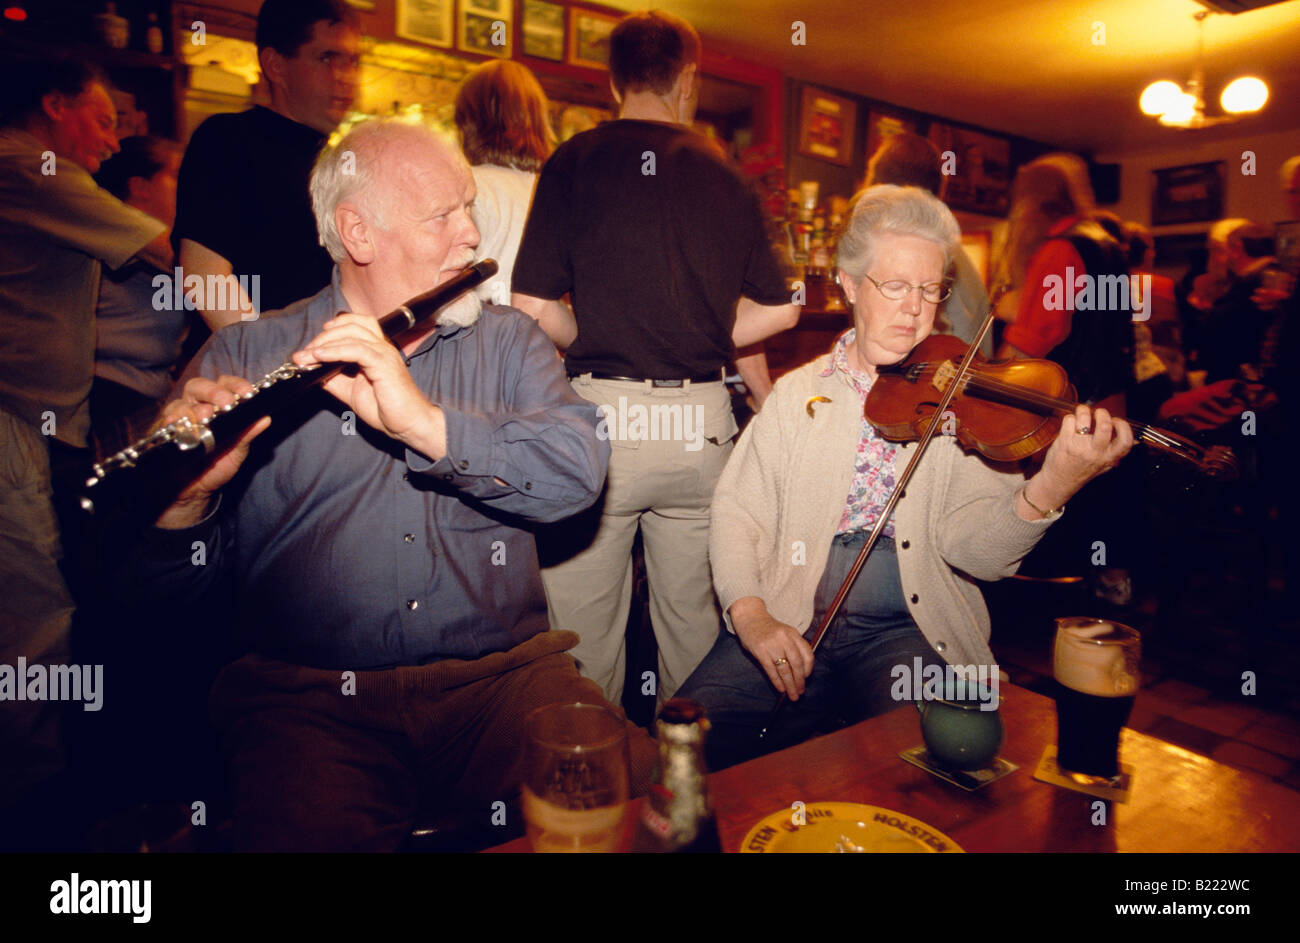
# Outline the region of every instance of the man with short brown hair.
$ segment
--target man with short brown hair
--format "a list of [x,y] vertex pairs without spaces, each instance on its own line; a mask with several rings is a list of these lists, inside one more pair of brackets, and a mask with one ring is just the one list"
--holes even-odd
[[236,321],[254,319],[260,310],[276,310],[314,292],[330,278],[331,260],[318,242],[307,192],[309,171],[328,134],[346,117],[355,96],[360,57],[360,33],[357,15],[343,0],[266,0],[258,15],[257,42],[262,72],[270,88],[271,107],[257,106],[240,114],[210,116],[193,134],[180,169],[173,240],[183,273],[203,276],[206,283],[233,275],[240,289],[201,298],[200,312],[213,331]]
[[[722,373],[737,349],[794,325],[798,314],[772,251],[757,198],[734,170],[691,127],[699,96],[699,39],[692,27],[678,17],[653,10],[624,17],[610,35],[610,83],[620,106],[619,119],[573,137],[558,149],[542,170],[513,274],[514,305],[534,317],[564,354],[567,371],[579,396],[604,407],[603,431],[613,446],[607,485],[599,508],[556,529],[542,544],[555,564],[543,569],[553,625],[583,637],[574,657],[615,703],[623,689],[624,632],[630,607],[632,545],[639,528],[644,542],[652,619],[660,653],[657,683],[641,685],[643,694],[669,698],[713,645],[720,623],[709,572],[708,540],[710,500],[737,431]],[[660,423],[646,430],[636,424],[641,416]],[[572,313],[560,299],[571,294]]]

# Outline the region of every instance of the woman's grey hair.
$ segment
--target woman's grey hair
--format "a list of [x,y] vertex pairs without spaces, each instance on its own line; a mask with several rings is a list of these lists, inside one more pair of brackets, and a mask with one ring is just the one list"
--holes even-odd
[[950,211],[937,197],[925,190],[912,186],[878,185],[861,190],[853,199],[849,213],[836,238],[835,267],[841,269],[856,280],[865,274],[873,262],[873,251],[877,237],[887,234],[919,237],[937,243],[943,251],[945,271],[951,264],[960,246],[960,227]]
[[404,115],[375,118],[367,117],[344,125],[332,135],[318,156],[311,172],[309,189],[320,242],[335,262],[342,262],[349,257],[335,224],[335,211],[343,201],[354,200],[362,204],[370,222],[381,228],[387,228],[389,212],[388,200],[372,195],[359,202],[356,198],[372,187],[380,178],[379,168],[384,151],[396,138],[413,137],[426,146],[444,148],[451,159],[468,169],[468,164],[455,141],[417,116]]

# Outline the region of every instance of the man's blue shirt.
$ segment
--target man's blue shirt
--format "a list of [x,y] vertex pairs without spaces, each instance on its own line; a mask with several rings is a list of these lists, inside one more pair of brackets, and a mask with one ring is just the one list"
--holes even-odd
[[[435,462],[363,424],[339,401],[317,389],[293,416],[275,417],[207,519],[182,531],[151,530],[138,552],[133,579],[151,584],[166,597],[197,599],[232,575],[238,638],[244,649],[307,667],[368,669],[417,664],[441,658],[472,658],[507,649],[550,627],[530,523],[558,521],[591,505],[602,489],[610,447],[597,437],[598,410],[571,390],[553,345],[532,319],[511,308],[487,306],[470,327],[439,326],[407,360],[415,383],[446,415],[448,454]],[[324,322],[348,309],[335,272],[332,286],[277,313],[219,331],[195,359],[184,377],[228,374],[255,381],[281,364],[319,333]],[[195,541],[203,542],[204,564],[195,564]]]

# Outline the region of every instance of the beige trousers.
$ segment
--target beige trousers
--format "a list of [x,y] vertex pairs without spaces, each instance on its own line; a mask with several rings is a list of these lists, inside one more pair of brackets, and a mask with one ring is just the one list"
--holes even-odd
[[542,538],[543,574],[552,629],[576,631],[582,640],[572,652],[583,674],[597,682],[613,704],[621,701],[625,670],[625,634],[633,583],[631,551],[638,526],[642,532],[648,578],[650,613],[659,650],[657,677],[641,679],[641,692],[661,702],[672,696],[712,647],[720,627],[708,558],[709,512],[713,492],[732,448],[736,428],[725,383],[719,382],[658,389],[646,382],[596,380],[585,374],[572,380],[575,392],[604,409],[605,417],[597,432],[611,442],[611,459],[605,490],[593,509],[554,527]]

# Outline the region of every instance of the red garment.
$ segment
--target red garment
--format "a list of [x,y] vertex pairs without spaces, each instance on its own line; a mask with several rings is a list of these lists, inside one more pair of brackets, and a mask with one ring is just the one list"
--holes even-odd
[[1143,271],[1144,276],[1149,275],[1151,279],[1151,292],[1153,300],[1153,308],[1151,320],[1177,320],[1178,316],[1176,299],[1175,284],[1172,278]]
[[1083,217],[1075,216],[1062,220],[1050,229],[1048,239],[1036,251],[1030,261],[1021,292],[1020,306],[1015,322],[1006,328],[1003,339],[1029,357],[1044,358],[1068,337],[1071,329],[1072,309],[1050,310],[1043,305],[1046,293],[1045,280],[1054,274],[1064,283],[1073,279],[1067,277],[1067,268],[1073,268],[1073,277],[1086,272],[1083,260],[1069,240],[1057,238]]

